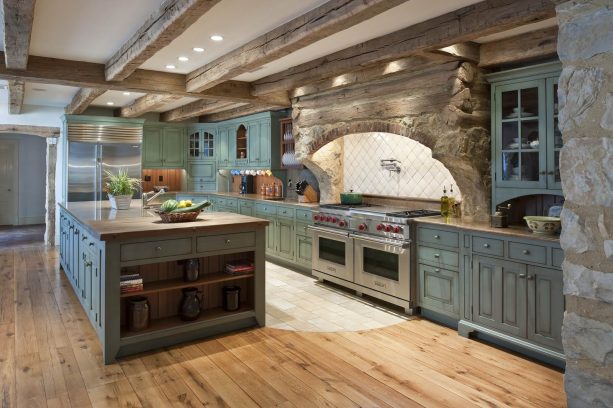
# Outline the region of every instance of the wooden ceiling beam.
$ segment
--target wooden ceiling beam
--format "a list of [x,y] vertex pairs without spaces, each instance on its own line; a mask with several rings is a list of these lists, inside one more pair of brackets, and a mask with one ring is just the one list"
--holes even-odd
[[512,37],[488,43],[482,44],[480,48],[480,59],[479,66],[484,67],[490,67],[513,63],[523,62],[531,60],[557,56],[557,45],[558,27],[556,26],[522,34]]
[[95,88],[80,88],[75,95],[72,100],[65,108],[65,114],[79,114],[83,113],[92,102],[107,91],[105,89]]
[[198,100],[168,111],[164,112],[160,115],[160,121],[165,122],[175,122],[185,120],[206,114],[229,109],[244,105],[243,103],[239,105],[233,102],[223,101],[212,102],[210,101]]
[[110,59],[106,64],[105,73],[106,80],[111,81],[124,80],[134,72],[138,67],[180,35],[203,15],[221,0],[166,0],[157,12],[151,15],[148,19],[134,34]]
[[4,51],[5,67],[18,70],[26,68],[28,63],[29,49],[36,0],[2,0],[2,14],[4,18]]
[[432,50],[433,53],[437,53],[443,55],[454,58],[458,60],[467,61],[475,63],[479,63],[480,55],[480,44],[473,42],[463,42],[438,49]]
[[193,92],[203,91],[241,74],[251,71],[322,39],[360,23],[403,3],[408,0],[332,0],[288,22],[207,64],[189,73],[187,77],[187,90]]
[[48,137],[60,137],[60,127],[51,127],[39,126],[27,125],[5,124],[0,124],[0,133],[13,133],[33,135],[47,138]]
[[283,90],[288,90],[335,75],[341,74],[371,64],[405,57],[421,52],[446,47],[453,44],[470,41],[483,36],[507,30],[519,26],[555,17],[555,6],[552,0],[485,0],[409,27],[362,43],[266,77],[254,82],[254,95],[258,96]]
[[243,105],[245,104],[237,105],[229,109],[201,116],[200,117],[199,122],[209,123],[223,121],[240,117],[253,114],[271,110],[277,110],[279,107],[272,105],[264,105],[266,104],[256,105],[251,104]]
[[[173,73],[138,69],[123,81],[106,81],[104,74],[104,64],[67,60],[35,56],[30,55],[27,70],[17,70],[7,69],[5,64],[0,60],[0,79],[13,80],[90,88],[99,88],[105,90],[115,90],[146,93],[151,93],[186,96],[201,99],[225,100],[237,102],[267,102],[266,98],[258,98],[251,95],[251,87],[249,83],[234,81],[226,82],[203,93],[194,93],[185,91],[185,75]],[[4,53],[0,52],[0,59],[4,61]]]
[[130,105],[117,109],[117,116],[128,118],[134,118],[161,107],[168,103],[184,98],[182,96],[153,94],[148,94],[137,99]]
[[22,109],[25,91],[25,83],[22,81],[8,81],[8,89],[9,111],[10,114],[20,114]]

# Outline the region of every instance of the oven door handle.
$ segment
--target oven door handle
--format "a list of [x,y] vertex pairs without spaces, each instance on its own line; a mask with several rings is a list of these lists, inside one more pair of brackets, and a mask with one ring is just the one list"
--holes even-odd
[[315,226],[310,226],[309,224],[308,229],[317,232],[321,232],[326,234],[333,235],[341,237],[349,237],[349,233],[348,232],[344,232],[342,233],[326,228],[319,227]]
[[355,239],[379,244],[395,246],[403,249],[410,248],[411,241],[388,241],[388,240],[364,236],[355,234],[351,234],[350,237]]

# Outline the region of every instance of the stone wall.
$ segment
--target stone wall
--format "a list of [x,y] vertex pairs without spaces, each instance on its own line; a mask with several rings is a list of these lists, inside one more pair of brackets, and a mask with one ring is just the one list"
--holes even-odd
[[563,3],[557,9],[559,23],[558,52],[564,68],[559,82],[560,126],[564,140],[560,161],[563,191],[566,199],[562,216],[562,229],[561,244],[565,252],[563,267],[566,310],[563,326],[563,339],[567,362],[565,377],[565,386],[570,407],[613,407],[613,3],[609,0],[580,0]]
[[489,90],[480,71],[474,64],[463,62],[450,62],[418,72],[409,72],[367,83],[296,98],[293,102],[294,133],[296,137],[296,157],[315,173],[320,183],[322,201],[338,201],[342,185],[342,166],[338,166],[338,155],[328,154],[320,158],[315,154],[321,147],[338,138],[354,133],[385,132],[408,137],[421,143],[432,150],[432,157],[444,164],[457,182],[463,198],[462,211],[465,216],[484,220],[489,212],[490,192],[490,177]]

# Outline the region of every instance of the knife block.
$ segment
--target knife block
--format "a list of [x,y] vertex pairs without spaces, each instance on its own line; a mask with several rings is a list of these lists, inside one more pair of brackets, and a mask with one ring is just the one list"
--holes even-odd
[[298,196],[298,201],[302,203],[315,203],[319,201],[318,193],[317,193],[310,185],[306,187],[302,196]]

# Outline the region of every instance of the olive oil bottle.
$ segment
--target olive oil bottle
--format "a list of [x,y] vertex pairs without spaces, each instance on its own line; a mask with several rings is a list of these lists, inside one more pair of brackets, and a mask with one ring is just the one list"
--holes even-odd
[[447,191],[445,186],[443,186],[443,195],[440,200],[440,208],[441,216],[445,218],[445,220],[447,220],[449,216],[450,211],[449,204],[449,198],[447,195]]

